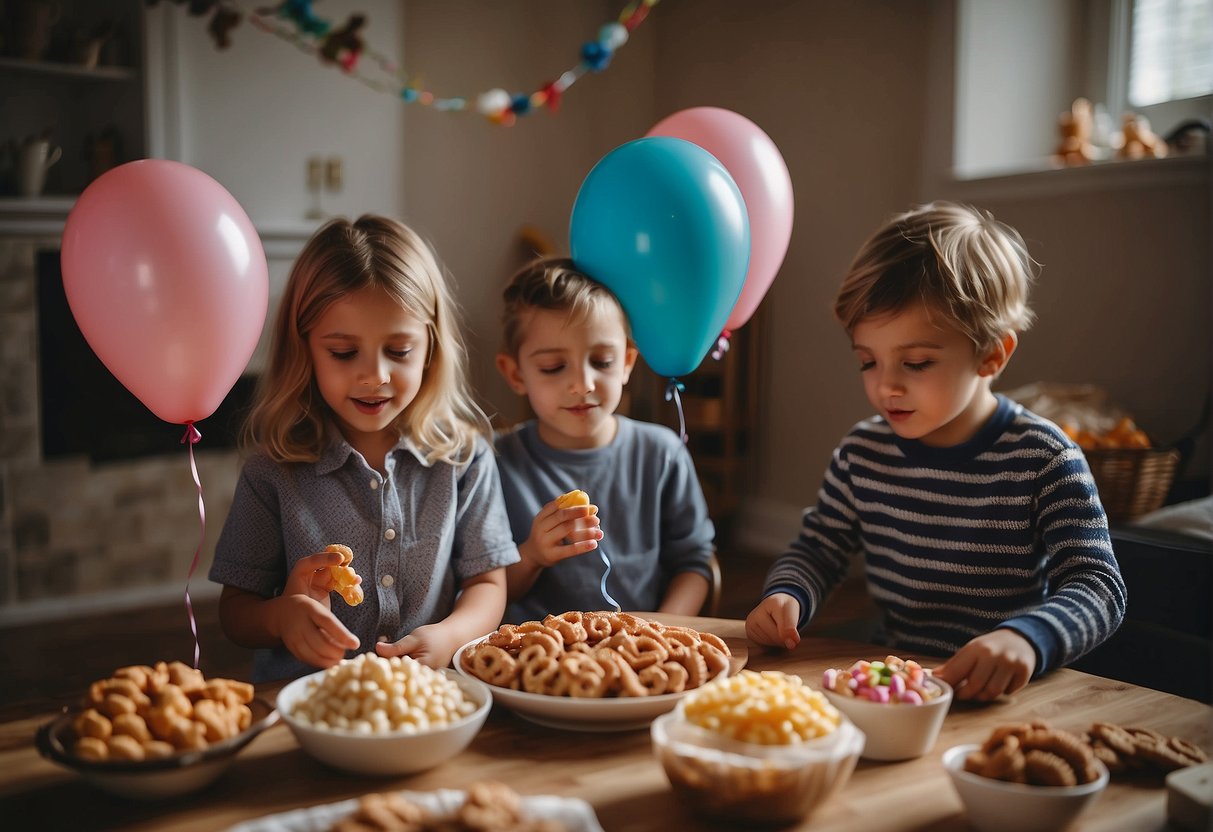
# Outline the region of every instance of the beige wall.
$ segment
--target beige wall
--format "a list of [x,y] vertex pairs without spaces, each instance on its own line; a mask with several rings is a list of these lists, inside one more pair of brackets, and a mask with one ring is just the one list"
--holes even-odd
[[[851,423],[869,414],[844,337],[830,317],[829,304],[837,282],[858,245],[881,219],[918,201],[943,197],[973,200],[1020,228],[1044,269],[1035,300],[1040,316],[999,386],[1006,388],[1035,380],[1100,382],[1163,442],[1175,439],[1194,423],[1210,379],[1210,188],[1208,178],[1151,185],[1058,187],[996,191],[951,184],[940,172],[950,161],[954,5],[948,0],[926,3],[663,0],[608,71],[574,86],[559,116],[536,115],[509,129],[410,108],[406,128],[406,203],[408,218],[430,235],[457,278],[471,329],[474,380],[491,406],[511,418],[521,413],[490,367],[496,341],[499,288],[519,256],[510,241],[521,222],[537,223],[565,247],[568,215],[580,181],[599,157],[675,110],[713,104],[745,114],[769,133],[789,164],[796,198],[796,219],[789,252],[761,310],[769,352],[748,523],[768,524],[771,541],[791,538],[797,509],[812,501],[834,443]],[[463,3],[411,2],[406,13],[407,62],[458,90],[512,83],[530,89],[544,71],[564,68],[575,45],[618,11],[619,3],[570,4],[546,0],[525,16],[490,0]]]
[[[524,261],[525,250],[515,242],[519,227],[530,223],[548,235],[561,253],[567,253],[568,220],[579,185],[598,159],[614,147],[643,134],[652,122],[654,86],[653,64],[656,39],[655,16],[640,26],[604,73],[585,75],[567,92],[557,114],[542,111],[524,117],[513,127],[501,127],[473,113],[451,114],[410,106],[405,117],[405,219],[431,240],[456,281],[468,326],[473,381],[489,409],[513,421],[523,416],[522,405],[500,380],[493,364],[499,333],[500,293],[511,273]],[[453,3],[439,1],[406,3],[405,52],[407,65],[424,74],[438,95],[478,93],[494,87],[529,93],[576,65],[582,41],[596,38],[599,27],[617,16],[623,4],[615,1],[577,2],[542,0],[521,4],[474,0]]]

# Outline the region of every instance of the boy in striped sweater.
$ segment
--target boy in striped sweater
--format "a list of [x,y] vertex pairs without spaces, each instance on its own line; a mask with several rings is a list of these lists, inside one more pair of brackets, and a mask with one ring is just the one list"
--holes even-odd
[[878,414],[854,426],[835,449],[814,507],[805,510],[800,536],[769,570],[762,600],[746,619],[747,636],[759,644],[790,648],[857,555],[864,554],[868,591],[883,613],[881,641],[896,649],[946,656],[934,673],[955,687],[957,699],[985,701],[1017,691],[1038,675],[1073,661],[1111,636],[1125,615],[1126,589],[1111,547],[1105,514],[1083,453],[1057,426],[990,390],[1034,316],[1026,303],[1034,268],[1020,234],[988,214],[966,206],[937,201],[892,218],[863,245],[836,295],[834,313],[852,340],[866,395]]

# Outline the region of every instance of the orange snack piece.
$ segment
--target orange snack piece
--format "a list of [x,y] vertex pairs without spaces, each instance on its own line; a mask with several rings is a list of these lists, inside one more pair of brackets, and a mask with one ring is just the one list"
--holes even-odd
[[556,499],[557,508],[561,509],[574,506],[589,505],[590,501],[587,492],[580,490],[574,490],[558,496]]
[[350,565],[353,559],[353,554],[350,548],[342,544],[332,544],[327,546],[325,551],[336,552],[342,555],[342,561],[340,565],[328,567],[330,575],[330,591],[337,591],[349,606],[356,606],[364,601],[364,593],[357,580],[358,576],[355,571]]

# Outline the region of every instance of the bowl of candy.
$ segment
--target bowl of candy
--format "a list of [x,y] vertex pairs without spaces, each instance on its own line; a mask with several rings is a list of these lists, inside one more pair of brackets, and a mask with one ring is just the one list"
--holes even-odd
[[1109,771],[1095,756],[1090,746],[1076,735],[1035,722],[996,727],[984,743],[953,746],[944,753],[942,760],[954,788],[964,806],[970,825],[981,832],[1049,832],[1067,827],[1093,803],[1108,785]]
[[831,668],[823,674],[822,689],[831,704],[850,718],[866,735],[867,741],[862,755],[864,759],[880,761],[898,761],[923,756],[933,748],[953,698],[951,686],[933,676],[915,661],[888,655],[884,661],[858,660],[847,670]]
[[820,692],[804,685],[799,677],[776,671],[742,671],[733,676],[718,679],[687,695],[675,710],[655,718],[650,729],[654,751],[677,795],[691,810],[704,816],[744,824],[790,823],[807,817],[848,781],[864,747],[864,734],[845,716],[834,709]]
[[279,719],[272,705],[254,695],[252,684],[224,678],[205,678],[200,671],[178,661],[118,668],[111,677],[93,682],[78,706],[68,708],[37,731],[34,742],[41,756],[73,771],[98,788],[124,798],[159,800],[179,797],[206,788],[225,773],[242,749]]
[[384,658],[368,652],[324,670],[292,681],[278,693],[277,709],[305,752],[325,764],[350,772],[383,776],[410,773],[434,767],[465,750],[484,723],[491,707],[491,693],[481,681],[457,675],[453,670],[434,670],[409,657]]

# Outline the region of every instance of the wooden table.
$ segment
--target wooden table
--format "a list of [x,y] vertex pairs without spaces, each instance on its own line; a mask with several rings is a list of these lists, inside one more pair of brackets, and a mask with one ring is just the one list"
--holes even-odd
[[[376,790],[461,788],[479,779],[497,779],[523,793],[577,796],[591,803],[606,832],[709,829],[675,799],[662,769],[653,756],[648,731],[606,734],[575,733],[539,727],[497,707],[468,750],[438,768],[408,777],[378,779],[335,772],[305,755],[283,723],[272,727],[245,749],[219,781],[200,793],[163,803],[140,803],[109,796],[38,755],[32,743],[37,726],[51,718],[50,713],[0,723],[0,826],[25,829],[220,830],[240,821],[291,809],[338,801]],[[1150,727],[1169,735],[1179,735],[1213,751],[1213,708],[1192,700],[1075,671],[1061,669],[1007,700],[986,706],[954,703],[933,752],[919,759],[896,763],[860,762],[848,784],[799,827],[821,830],[967,829],[963,809],[939,760],[951,745],[984,740],[993,726],[1040,716],[1060,727],[1083,730],[1096,720]],[[1161,778],[1113,783],[1080,821],[1080,830],[1162,830],[1165,825],[1165,792]],[[795,672],[815,684],[823,671],[882,651],[858,642],[807,638],[792,653],[768,653],[752,646],[747,667]],[[743,621],[662,616],[662,621],[687,624],[731,638],[744,638]],[[275,687],[268,686],[260,692],[272,701]]]

